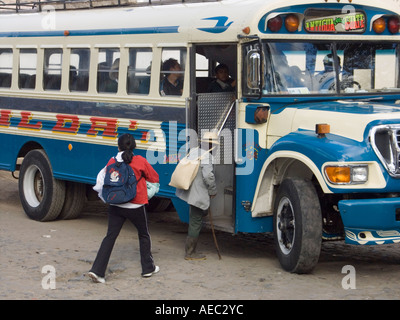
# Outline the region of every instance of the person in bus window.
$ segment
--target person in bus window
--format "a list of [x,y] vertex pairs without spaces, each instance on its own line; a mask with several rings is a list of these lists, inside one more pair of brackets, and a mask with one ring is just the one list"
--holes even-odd
[[227,65],[223,64],[219,64],[215,69],[215,73],[216,79],[212,82],[210,84],[208,88],[208,92],[234,92],[235,90],[236,84],[236,80],[234,80],[230,77],[229,73],[229,69]]
[[160,89],[160,93],[162,96],[169,95],[177,95],[181,96],[183,89],[183,82],[181,79],[182,76],[181,71],[181,67],[177,60],[173,58],[171,58],[163,62],[162,70],[164,73],[164,77],[161,82]]
[[105,91],[108,92],[116,93],[118,89],[118,82],[119,66],[120,60],[118,57],[113,63],[110,70],[109,75],[110,80],[108,82],[106,86]]
[[111,67],[112,68],[108,67],[106,63],[100,63],[98,67],[99,72],[98,75],[98,92],[109,93],[116,93],[118,88],[118,80],[119,64],[120,60],[118,57],[113,63]]
[[180,199],[188,203],[190,207],[188,232],[185,245],[185,260],[206,260],[205,256],[196,252],[196,249],[202,225],[203,217],[207,216],[210,203],[210,198],[214,198],[217,193],[216,181],[213,167],[211,151],[219,145],[217,133],[213,132],[206,132],[201,139],[201,147],[199,148],[192,149],[189,155],[189,159],[196,159],[200,157],[201,159],[200,167],[194,180],[188,190],[177,189],[176,194]]

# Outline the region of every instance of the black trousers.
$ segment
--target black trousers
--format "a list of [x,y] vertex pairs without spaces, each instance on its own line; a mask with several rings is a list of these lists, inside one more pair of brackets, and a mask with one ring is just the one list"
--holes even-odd
[[142,270],[142,274],[153,272],[155,267],[151,251],[151,240],[147,224],[147,216],[144,206],[134,209],[127,209],[109,205],[108,226],[107,234],[103,240],[92,267],[90,271],[103,278],[116,240],[126,219],[128,219],[137,227],[139,242]]

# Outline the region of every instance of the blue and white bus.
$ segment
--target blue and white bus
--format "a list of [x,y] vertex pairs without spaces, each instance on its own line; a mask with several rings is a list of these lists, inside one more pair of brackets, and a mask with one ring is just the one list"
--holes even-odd
[[[146,156],[160,175],[160,193],[150,206],[161,210],[172,202],[181,220],[188,221],[188,205],[175,197],[175,189],[168,185],[177,162],[205,131],[217,130],[222,145],[215,155],[218,193],[211,206],[215,228],[233,233],[273,233],[279,261],[285,270],[298,273],[311,272],[318,262],[322,240],[344,240],[348,243],[363,245],[400,242],[400,37],[399,33],[400,5],[397,0],[305,0],[300,2],[295,0],[149,1],[137,0],[107,8],[93,8],[94,1],[53,1],[3,7],[0,16],[0,169],[18,173],[21,203],[28,217],[40,221],[74,218],[78,216],[100,169],[108,158],[116,153],[118,136],[127,132],[132,133],[138,141],[137,153]],[[233,92],[208,92],[209,84],[215,80],[215,66],[225,64],[236,83]],[[163,95],[162,82],[172,71],[163,68],[164,62],[172,57],[180,66],[174,71],[183,87],[174,95]],[[88,4],[89,8],[73,9],[79,4]]]

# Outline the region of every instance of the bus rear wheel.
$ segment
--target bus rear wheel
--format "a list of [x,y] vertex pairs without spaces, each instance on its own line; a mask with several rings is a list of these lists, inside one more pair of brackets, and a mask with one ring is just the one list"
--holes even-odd
[[286,271],[302,274],[311,272],[317,264],[320,254],[322,238],[322,222],[321,211],[318,197],[314,187],[310,181],[298,179],[287,179],[283,181],[278,190],[274,208],[274,239],[276,252],[281,265]]
[[65,182],[65,199],[63,207],[57,219],[63,220],[67,220],[74,219],[78,218],[82,211],[86,202],[86,186],[80,183],[68,181]]
[[65,182],[54,178],[49,160],[44,150],[38,149],[30,151],[25,157],[21,165],[18,188],[20,199],[25,212],[29,218],[38,221],[50,221],[56,219],[60,213],[63,207],[65,196]]

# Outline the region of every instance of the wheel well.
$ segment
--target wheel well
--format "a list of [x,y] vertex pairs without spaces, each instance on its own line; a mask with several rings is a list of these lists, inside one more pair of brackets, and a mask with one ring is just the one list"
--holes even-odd
[[308,166],[302,162],[296,159],[286,158],[281,159],[276,159],[277,165],[279,172],[278,177],[276,185],[279,185],[284,179],[288,177],[295,178],[300,178],[310,180],[312,180],[314,174]]
[[18,154],[18,158],[25,157],[27,153],[31,151],[31,150],[38,149],[43,149],[43,148],[39,143],[32,141],[25,143],[20,150]]
[[336,240],[343,232],[343,223],[340,215],[337,209],[337,204],[341,197],[340,195],[329,194],[325,194],[322,189],[319,181],[310,168],[304,163],[299,160],[291,158],[281,158],[273,161],[265,173],[263,179],[268,180],[267,172],[272,167],[275,173],[269,183],[273,184],[270,198],[271,204],[271,213],[268,215],[273,215],[273,204],[275,200],[277,190],[281,183],[287,178],[298,178],[308,180],[313,184],[317,193],[321,209],[321,213],[323,218],[323,229],[326,234],[332,234],[336,236]]
[[312,181],[314,176],[312,170],[304,163],[299,160],[291,158],[277,158],[270,163],[264,172],[256,195],[255,202],[252,208],[252,216],[254,217],[269,216],[273,214],[273,205],[275,198],[277,189],[284,179],[289,178],[287,177],[306,179]]
[[16,171],[19,172],[22,161],[21,157],[22,158],[23,158],[31,151],[37,149],[43,149],[43,148],[39,143],[32,141],[31,142],[25,143],[21,148],[18,153],[15,165],[15,169],[16,170],[12,173],[15,178],[14,173]]

